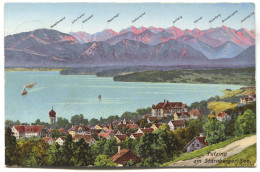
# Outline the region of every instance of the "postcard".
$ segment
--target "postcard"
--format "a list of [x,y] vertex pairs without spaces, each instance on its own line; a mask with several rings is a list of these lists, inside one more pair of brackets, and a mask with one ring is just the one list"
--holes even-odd
[[5,168],[15,167],[20,168],[41,168],[128,169],[151,168],[197,167],[256,167],[256,104],[255,69],[255,3],[120,3],[116,2],[56,3],[48,3],[5,3],[4,9],[5,109]]

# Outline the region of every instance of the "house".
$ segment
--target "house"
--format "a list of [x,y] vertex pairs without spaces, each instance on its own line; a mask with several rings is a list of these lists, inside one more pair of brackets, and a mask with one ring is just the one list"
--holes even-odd
[[20,126],[16,125],[18,126],[13,126],[12,128],[12,132],[13,132],[15,137],[17,138],[15,139],[21,139],[19,138],[25,137],[29,138],[34,136],[47,137],[49,136],[49,131],[45,126],[33,125],[18,125]]
[[121,142],[124,141],[127,137],[127,135],[123,134],[119,135],[116,135],[114,136],[119,144]]
[[112,136],[108,133],[98,133],[98,137],[103,138],[107,140],[109,140],[111,137]]
[[172,120],[174,121],[170,121],[168,124],[171,130],[174,130],[172,131],[179,129],[177,128],[182,128],[182,129],[186,127],[184,120]]
[[220,113],[215,117],[219,120],[219,121],[224,122],[231,119],[231,116],[224,112]]
[[240,98],[240,103],[243,104],[248,104],[256,101],[256,95],[249,95],[246,97]]
[[152,128],[139,128],[137,132],[135,133],[144,133],[142,134],[147,133],[151,133],[155,130]]
[[190,116],[188,112],[183,112],[177,113],[175,112],[173,116],[174,116],[174,120],[189,120],[190,118]]
[[201,111],[197,109],[192,109],[192,110],[188,112],[188,113],[190,117],[190,119],[197,119],[201,117],[202,115]]
[[82,125],[71,126],[73,127],[68,130],[68,131],[71,136],[72,134],[72,138],[73,137],[76,135],[91,134],[91,129],[89,127],[85,127],[87,126],[80,124]]
[[120,150],[120,146],[119,145],[118,152],[119,153],[117,153],[111,157],[111,161],[119,165],[125,165],[127,162],[131,160],[135,162],[136,163],[140,162],[140,158],[133,153],[132,151],[125,149]]
[[187,153],[192,152],[192,151],[200,149],[206,146],[208,146],[208,142],[207,144],[205,140],[207,138],[201,134],[202,135],[193,138],[184,148],[187,149]]
[[54,139],[50,137],[44,137],[41,139],[50,145],[54,142]]
[[64,141],[65,143],[65,137],[63,136],[59,137],[58,137],[55,142],[59,144],[60,146],[63,145]]
[[96,140],[89,134],[90,135],[77,135],[73,137],[73,140],[76,142],[83,138],[85,141],[87,143],[91,146],[95,144]]
[[100,129],[107,130],[108,128],[108,126],[104,125],[95,125],[94,129],[95,128],[96,129]]
[[133,130],[134,130],[138,129],[138,125],[136,124],[127,124],[126,126]]
[[150,127],[154,129],[154,132],[156,130],[161,126],[162,126],[163,123],[156,123],[154,124]]
[[135,139],[141,138],[140,137],[144,134],[142,133],[134,133],[130,135],[130,138]]
[[151,113],[153,117],[156,117],[160,119],[160,118],[168,116],[173,116],[174,113],[179,113],[183,112],[186,113],[187,111],[187,105],[182,103],[183,102],[171,102],[164,100],[164,102],[161,102],[156,105],[152,105],[152,111]]
[[108,134],[112,137],[115,135],[121,135],[121,132],[117,129],[115,130],[106,130],[103,132],[108,133],[110,133]]
[[148,123],[152,123],[156,121],[157,120],[159,119],[155,116],[152,116],[144,115],[144,119],[146,119]]

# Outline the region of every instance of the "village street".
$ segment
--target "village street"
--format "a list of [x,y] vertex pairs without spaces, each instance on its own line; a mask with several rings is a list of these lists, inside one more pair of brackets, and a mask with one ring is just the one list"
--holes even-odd
[[171,167],[209,167],[217,165],[219,160],[221,159],[222,160],[229,157],[239,153],[249,146],[250,146],[256,143],[256,135],[253,135],[240,140],[234,142],[222,148],[212,151],[208,154],[204,155],[204,156],[188,160],[182,161],[178,161],[167,166]]

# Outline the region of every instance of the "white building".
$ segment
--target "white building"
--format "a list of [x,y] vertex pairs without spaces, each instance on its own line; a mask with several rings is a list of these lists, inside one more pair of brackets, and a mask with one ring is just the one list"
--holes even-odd
[[216,118],[220,121],[223,122],[224,122],[231,119],[231,116],[224,112],[220,113],[219,113]]
[[206,146],[208,146],[208,143],[205,142],[206,137],[201,134],[202,135],[193,138],[184,148],[187,149],[187,153],[200,149]]
[[34,125],[22,125],[18,126],[13,126],[12,128],[12,132],[13,132],[15,137],[17,138],[15,139],[19,139],[23,137],[29,138],[34,136],[47,137],[49,136],[49,131],[46,127],[42,126]]
[[168,126],[169,124],[170,129],[173,130],[173,131],[179,129],[177,128],[182,128],[182,129],[186,127],[186,125],[184,121],[185,120],[172,120],[174,121],[169,121]]

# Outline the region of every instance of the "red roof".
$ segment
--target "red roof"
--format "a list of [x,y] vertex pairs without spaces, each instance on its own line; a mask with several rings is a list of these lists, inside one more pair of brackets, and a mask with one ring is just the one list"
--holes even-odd
[[98,136],[102,137],[106,139],[110,136],[109,133],[98,133]]
[[203,137],[197,136],[196,138],[202,145],[207,146],[209,145],[207,144],[209,143],[205,142],[206,137],[205,136]]
[[122,149],[121,151],[120,149],[120,153],[118,153],[111,157],[111,159],[113,162],[117,161],[117,160],[128,152],[130,151],[126,149]]
[[93,134],[97,134],[101,132],[103,129],[91,129],[91,133]]
[[170,122],[175,126],[180,126],[185,125],[185,122],[182,120],[175,120]]
[[121,135],[115,135],[115,137],[116,137],[120,140],[125,140],[127,137],[127,135],[123,134]]
[[151,108],[156,109],[166,109],[181,108],[186,108],[187,106],[188,105],[181,103],[183,102],[175,102],[163,101],[165,102],[161,102]]
[[140,138],[143,134],[144,133],[133,133],[132,135],[136,138]]
[[177,113],[176,112],[177,116],[190,115],[186,112],[180,112],[182,113]]
[[90,142],[92,138],[92,136],[90,135],[77,135],[72,138],[75,140],[80,140],[82,137],[86,142]]
[[68,130],[69,131],[78,131],[79,127],[80,129],[81,127],[82,131],[86,131],[90,130],[90,128],[84,125],[77,125],[73,127]]
[[[60,129],[56,129],[61,133],[66,133],[66,130],[62,128]],[[49,129],[50,133],[55,129]]]
[[136,124],[127,124],[127,127],[131,128],[129,129],[134,129],[138,128],[138,125]]
[[189,112],[190,116],[192,114],[195,116],[199,116],[201,113],[201,111],[197,109],[194,109],[190,111]]
[[56,113],[53,109],[49,112],[49,116],[52,117],[56,117]]
[[50,137],[43,137],[42,140],[45,140],[43,141],[47,142],[53,138]]
[[127,126],[127,124],[120,124],[119,127],[122,128]]
[[144,133],[150,133],[154,131],[154,129],[152,128],[141,128],[140,130]]
[[163,124],[161,123],[155,123],[154,125],[158,128]]
[[31,126],[27,125],[23,125],[25,126],[14,126],[14,127],[19,133],[26,132],[34,132],[38,133],[40,131],[44,128],[44,126],[40,126],[30,125]]
[[228,114],[224,112],[221,113],[219,113],[218,115],[219,117],[223,117]]

